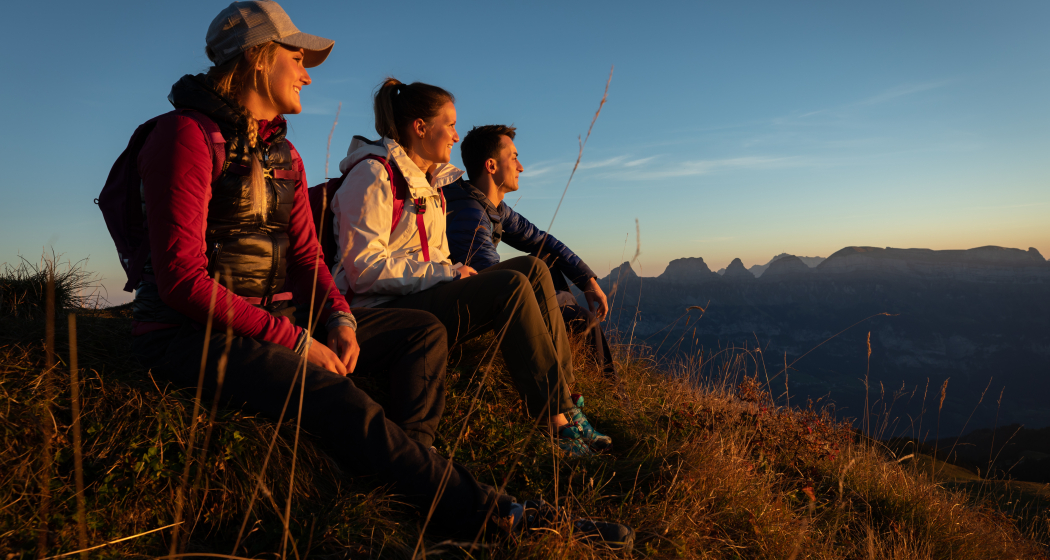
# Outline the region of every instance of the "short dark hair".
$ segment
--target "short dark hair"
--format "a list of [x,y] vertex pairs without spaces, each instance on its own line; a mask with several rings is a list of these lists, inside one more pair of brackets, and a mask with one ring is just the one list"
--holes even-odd
[[512,141],[515,137],[516,127],[502,125],[485,125],[473,127],[462,141],[461,146],[461,154],[464,166],[469,179],[478,179],[483,171],[485,162],[489,159],[498,157],[501,140],[500,136],[508,136]]

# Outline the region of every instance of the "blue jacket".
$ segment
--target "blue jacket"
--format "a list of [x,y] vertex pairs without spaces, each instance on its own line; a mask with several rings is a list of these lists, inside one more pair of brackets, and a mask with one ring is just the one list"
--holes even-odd
[[443,191],[446,199],[446,233],[453,262],[461,262],[479,271],[496,264],[501,260],[495,246],[502,240],[513,248],[537,257],[543,245],[542,258],[551,268],[556,287],[561,290],[568,290],[561,278],[562,274],[578,287],[584,289],[589,279],[596,276],[586,263],[561,242],[548,234],[544,243],[545,232],[540,229],[502,202],[496,207],[477,189],[468,182],[461,179],[444,187]]

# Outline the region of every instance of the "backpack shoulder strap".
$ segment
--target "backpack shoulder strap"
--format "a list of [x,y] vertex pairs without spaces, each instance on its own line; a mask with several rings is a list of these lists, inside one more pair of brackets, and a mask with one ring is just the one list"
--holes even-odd
[[[333,179],[325,184],[312,187],[311,191],[322,191],[318,187],[327,185],[324,190],[327,200],[327,210],[326,214],[331,212],[331,200],[334,195],[354,166],[366,159],[371,159],[381,163],[387,171],[391,190],[393,196],[391,232],[397,227],[404,212],[405,203],[408,196],[408,190],[407,185],[402,188],[398,188],[398,183],[405,181],[402,177],[400,181],[393,167],[387,159],[379,155],[369,154],[357,162],[337,179]],[[422,219],[422,215],[425,210],[425,202],[421,202],[416,205],[422,210],[417,213],[417,226],[424,260],[429,260],[429,249],[426,231]],[[317,207],[320,203],[320,192],[310,198],[314,212],[318,211]],[[324,230],[325,222],[334,223],[330,220],[318,219],[315,213],[315,218],[321,230]],[[332,243],[335,243],[335,235],[334,228],[330,228]],[[443,212],[445,208],[445,201],[442,193],[441,203]],[[326,254],[330,251],[325,247]]]
[[373,159],[383,164],[388,174],[393,200],[391,231],[392,233],[397,226],[403,213],[407,194],[407,189],[399,189],[397,177],[393,168],[387,159],[379,155],[369,154],[363,159]]
[[[367,159],[373,159],[382,163],[387,171],[393,198],[391,228],[391,233],[395,230],[404,212],[405,204],[409,194],[407,183],[400,171],[395,169],[387,159],[377,155],[367,155]],[[424,199],[420,198],[415,201],[417,209],[416,218],[417,231],[421,245],[421,255],[425,261],[430,261],[428,240],[423,215],[426,211],[426,204]],[[441,204],[444,212],[445,203],[442,195]]]

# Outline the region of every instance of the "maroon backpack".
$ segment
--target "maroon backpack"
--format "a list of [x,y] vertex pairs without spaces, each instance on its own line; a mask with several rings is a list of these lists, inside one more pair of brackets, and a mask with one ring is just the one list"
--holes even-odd
[[[401,218],[409,191],[407,182],[400,170],[395,171],[388,160],[379,155],[369,154],[349,168],[340,176],[309,188],[308,194],[314,221],[318,228],[318,234],[324,255],[324,262],[330,267],[338,262],[338,242],[333,225],[334,214],[331,207],[332,198],[352,169],[366,159],[373,159],[383,164],[391,180],[391,190],[394,197],[392,213],[391,233],[395,229]],[[413,201],[417,207],[416,222],[424,261],[430,260],[427,236],[423,217],[426,211],[426,202],[424,198],[418,198]],[[445,209],[444,195],[439,190],[443,214]]]
[[197,123],[208,140],[213,159],[212,181],[216,180],[222,171],[225,161],[225,140],[215,122],[202,113],[186,109],[178,109],[149,120],[138,127],[132,135],[127,147],[114,163],[99,197],[94,200],[102,212],[108,229],[117,249],[120,262],[129,280],[123,289],[131,293],[143,278],[143,268],[149,255],[149,242],[143,207],[142,180],[137,168],[138,156],[148,137],[160,119],[177,115],[188,117]]

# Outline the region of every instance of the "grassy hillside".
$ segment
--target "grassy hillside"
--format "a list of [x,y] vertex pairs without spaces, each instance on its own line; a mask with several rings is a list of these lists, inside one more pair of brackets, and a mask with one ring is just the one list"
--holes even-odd
[[[531,428],[498,358],[491,360],[491,339],[484,338],[452,350],[449,366],[449,401],[437,448],[467,465],[479,479],[502,486],[521,499],[541,496],[584,516],[621,520],[639,531],[634,556],[661,558],[894,558],[923,559],[1046,558],[1048,539],[1047,502],[1020,527],[997,504],[959,487],[935,482],[928,468],[897,460],[821,410],[775,408],[761,384],[744,373],[745,362],[731,355],[671,371],[618,347],[622,379],[611,384],[577,351],[578,388],[586,395],[586,413],[616,441],[615,451],[578,462],[561,460],[543,435]],[[77,310],[85,521],[77,523],[76,475],[66,312],[56,313],[56,365],[48,369],[42,307],[13,296],[0,313],[0,558],[29,558],[77,551],[82,525],[90,547],[135,536],[90,552],[92,559],[167,556],[174,529],[148,532],[174,523],[181,482],[188,484],[179,549],[191,556],[358,558],[450,555],[483,558],[580,558],[616,556],[552,531],[540,531],[515,542],[452,543],[429,537],[419,541],[421,518],[370,479],[343,473],[307,437],[293,454],[295,427],[219,408],[211,420],[211,402],[203,402],[194,426],[192,391],[174,391],[133,364],[128,353],[129,321],[126,309]],[[375,380],[354,378],[360,384],[382,394]],[[195,449],[186,468],[191,431]],[[290,510],[287,538],[283,529],[286,507]],[[16,292],[7,279],[0,293]],[[60,295],[58,307],[75,302]]]

